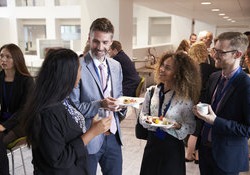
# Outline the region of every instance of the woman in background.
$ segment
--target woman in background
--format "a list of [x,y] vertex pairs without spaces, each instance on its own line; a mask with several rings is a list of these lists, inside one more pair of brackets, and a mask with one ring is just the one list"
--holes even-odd
[[[146,91],[145,98],[140,115],[140,122],[143,126],[143,127],[148,129],[148,134],[147,143],[144,152],[140,174],[143,175],[166,175],[164,174],[173,175],[185,175],[186,171],[185,164],[185,153],[183,140],[188,134],[192,134],[195,130],[195,119],[191,110],[193,105],[197,103],[199,99],[201,82],[200,79],[198,65],[186,54],[182,52],[174,53],[168,53],[162,56],[157,65],[155,77],[158,85],[149,87]],[[158,128],[146,123],[144,119],[150,114],[152,116],[162,116],[173,121],[173,125],[170,129],[162,128]],[[154,93],[150,101],[150,93],[154,87]]]
[[0,49],[0,63],[2,71],[0,73],[0,103],[1,107],[0,118],[0,175],[9,175],[9,166],[6,148],[8,144],[24,135],[19,124],[20,118],[20,111],[24,104],[27,96],[33,88],[34,83],[32,78],[25,64],[24,56],[21,50],[17,45],[13,44],[5,44]]
[[184,39],[184,40],[181,41],[176,51],[177,52],[181,51],[187,54],[190,48],[190,45],[188,41]]
[[89,175],[86,146],[92,138],[107,131],[110,127],[111,121],[111,117],[104,118],[100,120],[97,119],[97,115],[93,120],[93,123],[90,128],[86,132],[85,119],[81,113],[76,108],[68,96],[80,80],[81,67],[80,66],[79,59],[76,53],[68,49],[59,49],[57,50],[51,50],[48,52],[38,75],[34,91],[30,96],[23,112],[25,116],[24,121],[24,125],[26,129],[28,144],[32,146],[34,173],[36,175],[74,175],[78,174],[85,175]]
[[[206,44],[203,42],[197,42],[193,44],[189,51],[189,55],[198,65],[199,63],[200,68],[202,83],[202,88],[201,93],[204,93],[207,81],[210,75],[214,72],[218,70],[213,66],[210,64],[209,64],[206,62],[208,55]],[[200,130],[201,124],[199,119],[197,119],[196,127],[196,131],[193,134],[189,135],[189,137],[187,143],[186,158],[186,162],[190,162],[195,161],[196,164],[198,164],[198,152],[196,149],[196,143],[198,135],[200,132]]]

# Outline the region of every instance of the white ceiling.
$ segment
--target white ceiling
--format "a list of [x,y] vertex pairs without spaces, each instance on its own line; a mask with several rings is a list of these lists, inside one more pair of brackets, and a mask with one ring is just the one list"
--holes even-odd
[[[201,21],[210,24],[215,25],[218,27],[230,27],[249,28],[250,31],[250,0],[203,0],[205,1],[209,1],[213,4],[209,5],[201,5],[202,0],[134,0],[135,4],[147,7],[156,10],[163,12],[186,17],[192,19]],[[230,18],[235,21],[234,23],[225,19],[221,16],[219,16],[219,13],[223,13]],[[213,12],[210,10],[214,8],[218,8],[221,10],[218,12]]]

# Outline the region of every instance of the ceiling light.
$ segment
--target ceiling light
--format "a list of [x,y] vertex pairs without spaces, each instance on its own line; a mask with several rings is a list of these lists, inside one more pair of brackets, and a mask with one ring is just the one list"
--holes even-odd
[[212,3],[208,1],[204,1],[206,2],[201,2],[202,5],[210,5]]
[[219,16],[224,16],[225,14],[224,13],[220,13]]
[[237,21],[233,20],[231,22],[233,23]]
[[221,10],[216,8],[215,9],[211,9],[211,11],[216,12]]
[[222,17],[225,19],[226,19],[230,18],[227,16]]
[[233,20],[229,18],[230,19],[226,19],[229,21]]

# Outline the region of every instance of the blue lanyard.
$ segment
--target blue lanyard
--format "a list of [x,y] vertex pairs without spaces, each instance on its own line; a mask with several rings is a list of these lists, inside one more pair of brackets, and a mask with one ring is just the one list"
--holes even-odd
[[[107,90],[108,84],[110,77],[111,72],[110,74],[110,68],[106,59],[106,64],[108,68],[108,74],[106,82],[107,82],[105,88],[103,89],[103,93]],[[95,70],[96,73],[100,82],[101,82],[101,76],[100,78],[101,74],[100,76],[97,66],[94,64],[94,60],[93,63]]]
[[[160,90],[159,97],[159,106],[158,113],[158,117],[163,116],[164,118],[170,106],[174,96],[175,96],[175,90],[173,93],[168,103],[167,103],[163,112],[163,115],[162,112],[162,106],[164,101],[165,95],[165,93],[163,91],[163,85]],[[169,92],[168,90],[166,93]]]

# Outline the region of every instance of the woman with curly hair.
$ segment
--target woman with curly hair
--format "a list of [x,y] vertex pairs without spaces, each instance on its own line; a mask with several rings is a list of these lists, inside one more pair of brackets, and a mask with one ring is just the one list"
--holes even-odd
[[[157,174],[158,175],[164,174],[173,175],[185,175],[186,171],[185,164],[185,153],[183,140],[188,134],[192,134],[195,130],[195,124],[196,126],[195,118],[191,110],[193,105],[197,103],[199,99],[201,83],[200,74],[198,65],[186,54],[183,52],[178,52],[176,53],[167,53],[163,55],[157,64],[155,75],[155,79],[158,85],[149,87],[145,95],[145,100],[142,107],[139,120],[143,127],[148,129],[148,134],[147,143],[144,152],[140,174],[145,175]],[[145,121],[148,115],[153,116],[157,116],[172,121],[173,124],[171,128],[157,127],[153,126]],[[152,97],[150,97],[151,91],[153,91]]]

